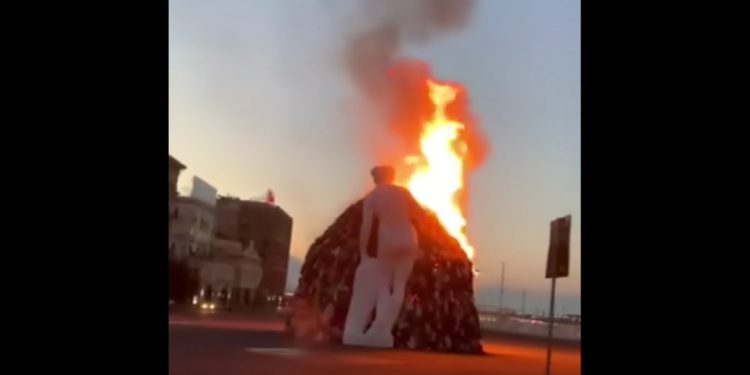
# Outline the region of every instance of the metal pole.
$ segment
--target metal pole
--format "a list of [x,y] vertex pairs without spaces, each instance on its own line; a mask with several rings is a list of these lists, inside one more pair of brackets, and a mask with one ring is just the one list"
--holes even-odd
[[546,362],[546,370],[545,374],[548,375],[550,374],[551,366],[551,355],[553,334],[554,312],[555,294],[556,282],[556,278],[552,278],[551,296],[550,303],[550,307],[548,327],[548,340]]
[[499,305],[499,309],[502,310],[503,306],[504,283],[505,264],[506,263],[502,262],[501,263],[501,283],[500,288]]
[[525,310],[526,298],[526,294],[525,289],[523,289],[522,294],[522,315],[525,315]]

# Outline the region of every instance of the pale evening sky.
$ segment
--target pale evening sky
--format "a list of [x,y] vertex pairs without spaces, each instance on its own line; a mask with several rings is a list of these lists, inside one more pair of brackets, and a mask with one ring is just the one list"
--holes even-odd
[[[292,255],[302,259],[310,243],[350,204],[360,197],[370,185],[368,172],[374,161],[361,149],[362,133],[357,121],[362,99],[343,68],[341,56],[348,10],[356,1],[324,0],[220,0],[206,1],[170,0],[169,51],[169,145],[171,154],[188,166],[181,183],[194,173],[218,188],[220,193],[247,198],[260,197],[269,187],[275,191],[278,203],[294,218]],[[492,148],[485,164],[470,176],[468,235],[476,249],[478,304],[496,306],[501,262],[506,264],[504,304],[520,308],[520,290],[527,290],[527,312],[546,308],[550,282],[544,278],[550,219],[572,213],[571,276],[558,281],[558,293],[564,312],[580,312],[580,177],[580,4],[578,0],[479,0],[469,25],[463,30],[405,50],[402,55],[427,60],[438,78],[462,82]]]

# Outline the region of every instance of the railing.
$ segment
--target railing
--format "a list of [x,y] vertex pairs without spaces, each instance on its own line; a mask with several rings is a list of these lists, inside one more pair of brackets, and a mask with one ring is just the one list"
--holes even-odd
[[[480,325],[482,330],[538,337],[546,337],[548,333],[548,323],[543,321],[533,320],[522,320],[510,317],[501,317],[496,315],[484,314],[480,314]],[[575,325],[555,322],[553,329],[553,338],[558,339],[576,341],[580,341],[581,337],[581,328],[580,324]]]

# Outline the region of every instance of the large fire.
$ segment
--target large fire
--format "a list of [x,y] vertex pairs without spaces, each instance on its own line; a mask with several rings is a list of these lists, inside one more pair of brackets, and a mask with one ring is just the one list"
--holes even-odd
[[406,157],[405,163],[411,166],[411,174],[403,177],[399,184],[407,187],[421,204],[435,212],[438,218],[449,234],[456,238],[470,259],[474,257],[474,250],[466,235],[466,220],[459,197],[464,188],[466,159],[469,150],[464,137],[465,124],[447,116],[445,108],[455,100],[459,89],[450,84],[428,80],[429,98],[434,109],[429,119],[423,123],[419,143],[419,154]]

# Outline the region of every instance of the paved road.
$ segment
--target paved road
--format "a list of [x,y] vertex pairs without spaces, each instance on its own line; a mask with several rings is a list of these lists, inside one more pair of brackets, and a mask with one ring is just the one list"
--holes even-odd
[[[206,374],[297,374],[314,375],[425,374],[434,375],[447,374],[544,375],[545,347],[543,343],[527,340],[494,338],[483,343],[488,355],[476,356],[441,354],[399,350],[378,350],[339,347],[331,348],[306,348],[295,345],[282,334],[282,325],[278,320],[257,318],[253,319],[218,315],[208,316],[172,315],[170,319],[170,333],[169,356],[170,374],[179,375]],[[580,375],[580,349],[573,346],[561,346],[554,349],[552,375]]]

